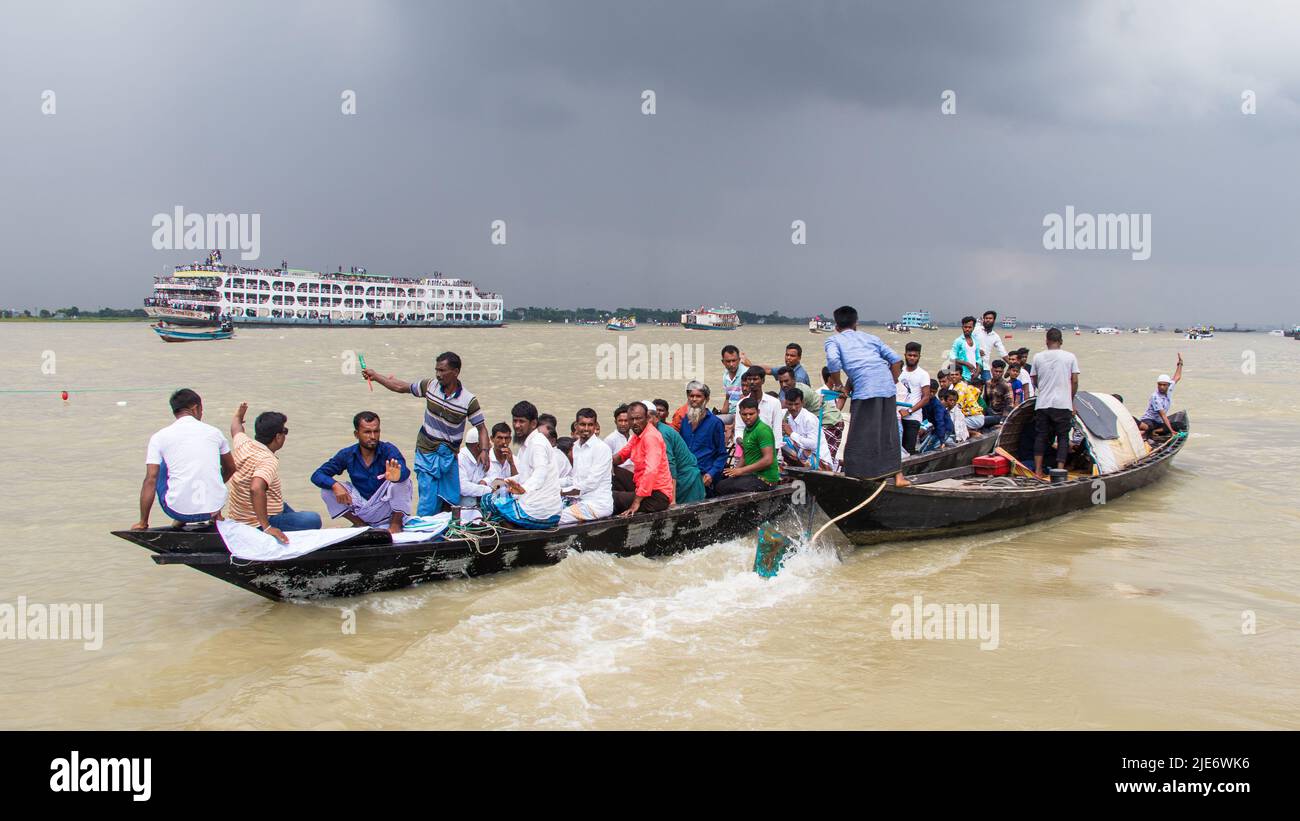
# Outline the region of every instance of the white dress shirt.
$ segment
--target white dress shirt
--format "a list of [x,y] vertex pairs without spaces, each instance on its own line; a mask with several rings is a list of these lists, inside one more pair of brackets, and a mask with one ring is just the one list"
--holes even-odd
[[581,516],[572,517],[574,521],[605,517],[613,514],[613,505],[611,481],[613,456],[605,442],[593,435],[584,443],[579,439],[575,440],[573,447],[573,469],[569,480],[563,489],[577,489],[580,495],[569,504],[580,506]]
[[515,497],[523,511],[532,518],[547,519],[560,513],[563,506],[555,457],[563,457],[551,444],[548,438],[538,430],[534,430],[527,438],[515,461],[520,475],[516,477],[526,492]]

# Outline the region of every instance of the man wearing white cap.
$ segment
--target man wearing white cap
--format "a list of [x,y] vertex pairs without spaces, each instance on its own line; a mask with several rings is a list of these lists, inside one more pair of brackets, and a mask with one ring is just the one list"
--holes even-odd
[[1158,377],[1156,391],[1151,395],[1148,407],[1139,422],[1139,427],[1147,437],[1161,432],[1167,434],[1174,432],[1168,417],[1174,386],[1181,380],[1183,364],[1182,355],[1178,354],[1176,370],[1172,378],[1166,374],[1162,374]]
[[464,445],[457,454],[461,497],[477,498],[491,492],[490,481],[487,470],[483,466],[480,456],[482,446],[477,428],[469,428],[464,438]]

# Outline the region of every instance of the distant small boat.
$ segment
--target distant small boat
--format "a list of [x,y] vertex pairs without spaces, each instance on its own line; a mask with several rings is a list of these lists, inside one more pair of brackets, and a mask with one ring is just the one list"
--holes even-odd
[[1029,327],[1029,331],[1043,331],[1047,330],[1046,326],[1041,323],[1035,323]]
[[1007,316],[1001,320],[1001,326],[1003,329],[1012,330],[1016,329],[1018,320],[1016,316]]
[[1214,337],[1214,331],[1213,327],[1202,326],[1200,327],[1192,327],[1188,328],[1186,333],[1185,338],[1189,340],[1212,340]]
[[1280,329],[1277,329],[1269,331],[1269,335],[1274,336],[1285,336],[1286,332]]
[[808,324],[808,330],[812,333],[816,334],[827,333],[835,333],[834,322],[817,316],[810,320]]
[[633,315],[626,317],[615,317],[610,320],[606,326],[606,330],[617,331],[631,331],[637,328],[636,317]]
[[910,333],[912,327],[900,322],[891,322],[886,326],[888,330],[898,333]]
[[217,328],[207,329],[183,329],[167,326],[160,323],[149,326],[163,341],[170,343],[179,342],[224,340],[233,338],[234,332],[232,325],[225,324]]

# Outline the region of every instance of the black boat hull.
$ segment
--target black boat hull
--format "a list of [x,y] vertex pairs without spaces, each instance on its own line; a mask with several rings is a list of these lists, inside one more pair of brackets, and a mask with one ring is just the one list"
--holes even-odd
[[371,530],[339,544],[289,561],[245,562],[231,557],[216,530],[185,532],[169,528],[140,531],[113,531],[117,536],[152,550],[157,564],[182,564],[273,600],[347,597],[406,588],[432,581],[478,576],[523,566],[554,564],[573,551],[597,551],[623,556],[637,555],[656,556],[671,554],[752,533],[759,523],[779,516],[791,509],[795,486],[784,485],[773,490],[702,501],[625,519],[616,517],[544,531],[507,531],[498,542],[485,540],[478,547],[463,539],[394,546],[386,531]]
[[[1173,458],[1187,440],[1182,436],[1123,470],[1109,475],[1082,478],[1060,484],[993,490],[965,490],[921,484],[899,489],[888,482],[876,500],[836,523],[849,540],[857,544],[865,544],[961,535],[1012,528],[1039,522],[1109,501],[1163,478],[1172,466]],[[809,493],[832,519],[855,507],[875,491],[879,483],[835,474],[799,472]]]

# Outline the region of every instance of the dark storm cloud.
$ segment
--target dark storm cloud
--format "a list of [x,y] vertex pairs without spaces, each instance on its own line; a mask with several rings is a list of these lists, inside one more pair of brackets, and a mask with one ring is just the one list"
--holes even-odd
[[[0,239],[6,276],[2,305],[137,305],[154,273],[199,254],[153,250],[150,218],[179,204],[192,211],[262,214],[262,262],[414,273],[438,270],[475,279],[515,304],[688,305],[726,301],[751,309],[814,314],[848,300],[878,319],[922,306],[947,319],[994,304],[1022,316],[1103,322],[1292,321],[1284,305],[1296,303],[1293,135],[1299,121],[1295,12],[1285,5],[976,3],[538,2],[514,3],[133,3],[121,9],[93,4],[10,3],[0,27]],[[1042,218],[1069,205],[1081,211],[1151,213],[1152,260],[1135,263],[1123,252],[1049,252],[1042,249]],[[807,246],[790,245],[790,224],[799,218],[810,226]],[[509,245],[490,245],[489,223],[507,220]],[[357,116],[339,114],[342,90],[357,91]],[[58,114],[40,114],[42,90],[57,91]],[[957,91],[957,116],[939,113],[944,89]],[[658,114],[640,114],[642,89],[656,91]],[[1257,92],[1259,114],[1240,113],[1244,89]]]

